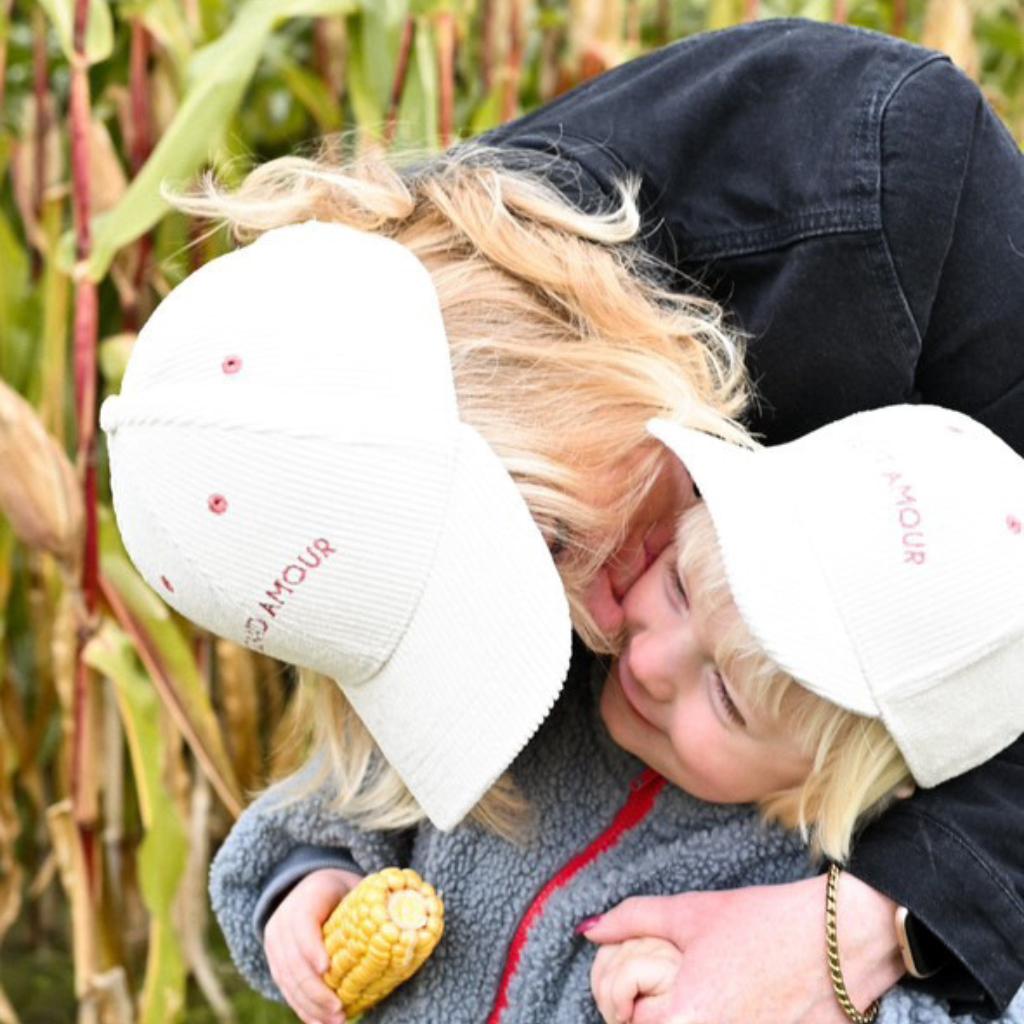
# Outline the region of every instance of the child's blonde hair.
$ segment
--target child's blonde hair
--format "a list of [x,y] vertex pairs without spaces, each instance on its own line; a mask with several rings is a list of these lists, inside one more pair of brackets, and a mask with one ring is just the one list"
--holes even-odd
[[[611,649],[584,607],[583,596],[598,570],[615,552],[670,455],[644,431],[649,417],[670,417],[734,441],[746,437],[735,421],[748,398],[739,340],[723,326],[721,308],[707,299],[677,294],[665,286],[666,271],[636,243],[640,224],[636,182],[624,182],[603,210],[587,213],[576,208],[545,180],[543,157],[465,144],[402,171],[372,153],[342,167],[328,158],[281,158],[254,169],[235,192],[225,192],[208,179],[198,192],[175,200],[180,209],[226,223],[241,241],[273,228],[311,219],[341,223],[391,237],[409,248],[432,274],[447,332],[461,417],[482,434],[506,465],[557,557],[578,632],[593,649]],[[333,685],[315,687],[311,750],[322,770],[318,781],[334,780],[340,809],[369,827],[404,826],[419,819],[418,810],[385,765],[374,763],[374,746]]]
[[769,794],[759,802],[764,817],[800,831],[815,853],[840,862],[847,860],[856,830],[862,823],[881,812],[912,780],[907,764],[881,721],[857,715],[819,697],[777,666],[762,650],[735,609],[711,516],[702,502],[681,515],[677,537],[677,559],[693,602],[701,604],[702,614],[726,622],[714,658],[720,669],[754,709],[781,723],[813,762],[808,776],[801,784]]

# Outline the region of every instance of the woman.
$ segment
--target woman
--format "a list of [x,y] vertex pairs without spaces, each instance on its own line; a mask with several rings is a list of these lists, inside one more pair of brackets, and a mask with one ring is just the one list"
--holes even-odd
[[[725,305],[747,336],[747,364],[757,397],[742,419],[769,443],[783,441],[859,409],[919,399],[966,411],[1024,452],[1024,159],[977,91],[940,56],[868,32],[779,20],[691,39],[616,70],[486,138],[507,170],[539,172],[574,207],[592,213],[616,208],[621,181],[634,177],[639,185],[637,241],[668,268],[662,284],[676,292],[700,290]],[[844,973],[855,1005],[865,1006],[910,967],[935,974],[922,983],[962,1008],[1002,1009],[1024,979],[1024,817],[1021,813],[1024,745],[1019,742],[991,763],[950,784],[900,803],[861,837],[839,893]],[[572,305],[574,290],[602,286],[552,238],[573,236],[571,216],[554,225],[508,191],[433,187],[453,166],[423,163],[397,182],[371,167],[348,174],[292,165],[259,171],[238,197],[197,202],[194,207],[254,230],[315,216],[390,234],[422,256],[439,286],[475,258],[505,261],[501,272],[554,312]],[[601,941],[654,932],[684,945],[689,970],[682,973],[673,1008],[684,1020],[826,1022],[818,995],[831,992],[820,937],[825,882],[819,878],[786,886],[683,896],[651,906],[633,900],[587,933]],[[590,642],[621,625],[621,596],[662,544],[681,482],[622,451],[606,458],[607,473],[579,490],[579,506],[593,509],[589,532],[552,514],[536,516],[562,559],[578,626]],[[273,907],[323,851],[301,850],[288,859],[267,889],[262,920],[274,935]],[[909,908],[911,953],[900,960],[892,917],[899,906]],[[449,333],[461,319],[486,320],[487,306],[444,308]],[[628,216],[610,219],[606,244],[614,250],[632,233]],[[628,515],[626,535],[602,529],[601,516]],[[515,221],[543,227],[531,236],[499,237]],[[484,226],[497,210],[491,234],[466,231],[467,216]],[[829,1002],[830,1022],[847,1018]],[[594,317],[614,318],[615,305]]]

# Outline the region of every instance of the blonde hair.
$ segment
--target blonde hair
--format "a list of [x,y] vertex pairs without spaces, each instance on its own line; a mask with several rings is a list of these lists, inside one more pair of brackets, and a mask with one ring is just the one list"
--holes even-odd
[[[664,285],[666,271],[638,245],[638,182],[623,182],[605,209],[586,213],[574,207],[545,179],[544,157],[466,144],[402,170],[373,153],[341,166],[327,156],[281,158],[254,169],[234,192],[223,191],[208,177],[197,192],[174,200],[181,210],[225,222],[240,242],[285,224],[312,219],[341,223],[390,237],[409,248],[431,272],[446,326],[461,417],[479,431],[503,461],[557,557],[577,630],[592,649],[609,651],[612,641],[597,630],[582,601],[591,580],[617,549],[669,456],[644,431],[648,418],[665,415],[726,438],[746,438],[735,420],[748,398],[739,340],[724,327],[720,308],[708,299],[677,294]],[[311,748],[339,789],[338,806],[370,827],[411,822],[416,816],[386,766],[375,763],[369,739],[331,686],[319,687]]]
[[765,818],[799,830],[815,854],[840,862],[847,861],[856,831],[863,823],[880,813],[911,781],[910,771],[891,736],[880,720],[862,717],[817,696],[776,665],[757,644],[734,606],[711,516],[702,502],[682,515],[677,536],[677,558],[692,600],[700,603],[703,613],[724,623],[714,656],[719,667],[753,709],[765,714],[769,720],[782,723],[802,751],[813,760],[804,782],[769,794],[758,803]]

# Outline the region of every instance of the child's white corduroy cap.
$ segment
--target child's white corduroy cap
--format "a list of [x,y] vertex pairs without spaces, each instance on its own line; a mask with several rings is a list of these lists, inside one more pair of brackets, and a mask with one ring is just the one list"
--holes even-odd
[[114,509],[127,550],[143,576],[175,610],[213,632],[286,661],[313,668],[337,680],[382,751],[433,823],[444,830],[457,824],[524,747],[558,697],[569,664],[571,628],[565,592],[542,536],[504,465],[478,433],[459,418],[445,331],[432,281],[423,265],[399,243],[342,226],[312,222],[269,231],[251,245],[215,260],[190,276],[156,309],[136,343],[119,395],[104,402],[100,421],[108,436]]
[[700,491],[714,522],[730,587],[744,621],[768,655],[810,690],[852,712],[883,719],[919,785],[932,786],[984,763],[1024,733],[1024,460],[993,433],[965,415],[935,407],[903,405],[856,414],[784,445],[750,451],[664,420],[651,421],[648,428],[682,460]]

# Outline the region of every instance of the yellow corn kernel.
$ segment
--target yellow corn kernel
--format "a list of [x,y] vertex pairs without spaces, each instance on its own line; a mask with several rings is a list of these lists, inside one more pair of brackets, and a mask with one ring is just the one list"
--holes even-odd
[[383,999],[418,970],[434,950],[444,931],[444,906],[436,891],[412,869],[389,868],[364,878],[338,905],[322,927],[330,966],[323,979],[337,994],[350,1021]]

